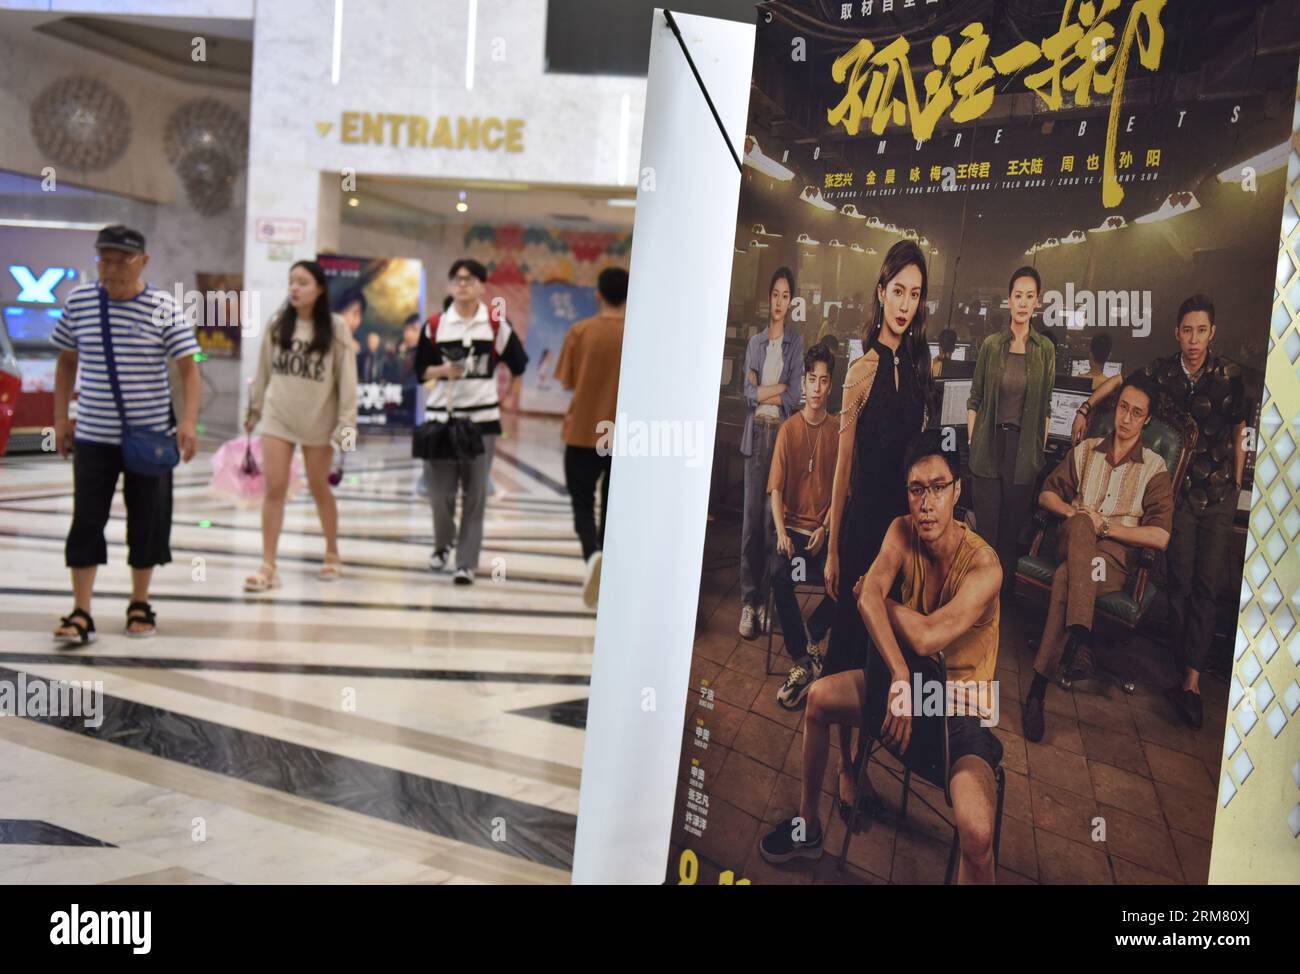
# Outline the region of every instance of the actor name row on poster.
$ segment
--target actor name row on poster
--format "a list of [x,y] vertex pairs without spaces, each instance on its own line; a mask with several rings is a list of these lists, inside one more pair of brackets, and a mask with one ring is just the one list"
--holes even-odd
[[[825,189],[844,190],[858,186],[866,189],[904,184],[903,171],[907,185],[927,184],[939,183],[963,183],[972,189],[991,187],[987,182],[981,187],[975,180],[989,181],[995,172],[992,162],[983,161],[940,165],[883,168],[867,170],[855,184],[856,174],[851,170],[826,173],[822,182]],[[1061,155],[1053,173],[1045,157],[1008,159],[1001,177],[1052,176],[1069,180],[1070,185],[1080,182],[1080,178],[1062,174],[1073,174],[1080,170],[1095,173],[1101,169],[1101,156],[1097,153],[1091,153],[1081,159],[1072,154]],[[1147,169],[1159,168],[1162,150],[1150,147],[1145,154]],[[1125,151],[1120,154],[1119,169],[1132,169],[1136,160],[1133,152]],[[1049,180],[1044,179],[1016,185],[1028,187],[1048,185]],[[1118,176],[1120,183],[1140,178],[1136,172]],[[854,194],[824,194],[826,199],[848,197]],[[1158,178],[1154,172],[1140,174],[1143,180]],[[867,196],[878,195],[872,192],[864,192]]]

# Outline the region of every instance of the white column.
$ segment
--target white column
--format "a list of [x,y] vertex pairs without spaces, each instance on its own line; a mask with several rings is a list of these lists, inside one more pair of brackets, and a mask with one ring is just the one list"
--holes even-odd
[[[248,386],[256,371],[258,348],[266,321],[286,299],[288,270],[295,260],[314,259],[324,240],[331,246],[338,245],[338,178],[331,196],[320,160],[312,157],[310,144],[301,136],[315,107],[304,94],[319,87],[331,87],[334,0],[279,0],[257,5],[254,26],[254,56],[250,119],[248,194],[245,233],[244,287],[256,302],[257,320],[246,320],[242,338],[240,407],[241,415],[247,402]],[[301,221],[305,229],[301,242],[275,244],[258,241],[258,222],[266,217]]]

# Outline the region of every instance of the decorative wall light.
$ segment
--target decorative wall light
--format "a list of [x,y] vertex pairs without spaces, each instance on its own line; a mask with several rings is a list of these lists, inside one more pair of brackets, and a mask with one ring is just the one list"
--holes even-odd
[[203,98],[185,102],[178,106],[167,120],[164,137],[164,147],[168,160],[181,178],[189,202],[202,215],[213,216],[230,208],[233,186],[247,158],[248,129],[246,120],[235,108],[214,99]]
[[77,170],[96,171],[108,168],[123,156],[131,139],[131,115],[125,101],[103,82],[89,76],[75,75],[57,80],[42,90],[33,102],[30,111],[30,129],[37,146],[50,162]]

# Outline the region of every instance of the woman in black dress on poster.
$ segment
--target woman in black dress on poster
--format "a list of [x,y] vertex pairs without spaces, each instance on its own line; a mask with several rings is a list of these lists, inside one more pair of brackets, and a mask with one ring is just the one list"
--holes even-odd
[[[854,586],[876,557],[889,524],[908,510],[902,467],[905,447],[923,429],[934,385],[925,329],[928,274],[924,256],[915,242],[903,240],[893,246],[885,257],[877,283],[875,317],[865,337],[865,354],[853,363],[846,378],[840,422],[840,434],[830,513],[830,538],[825,573],[827,593],[837,600],[823,676],[864,665],[869,638],[853,595]],[[843,756],[851,754],[851,728],[841,727],[840,801],[852,795],[854,777]]]

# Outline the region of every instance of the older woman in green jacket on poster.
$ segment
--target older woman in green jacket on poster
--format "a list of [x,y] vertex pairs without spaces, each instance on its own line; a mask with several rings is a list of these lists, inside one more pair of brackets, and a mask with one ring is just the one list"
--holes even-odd
[[1037,477],[1044,464],[1055,369],[1055,345],[1032,327],[1030,320],[1041,293],[1041,280],[1036,270],[1025,265],[1014,272],[1009,285],[1010,327],[987,338],[981,345],[968,403],[968,432],[976,530],[997,552],[1002,566],[1004,595],[1012,589],[1016,564],[1016,544],[1019,530],[1028,514]]

